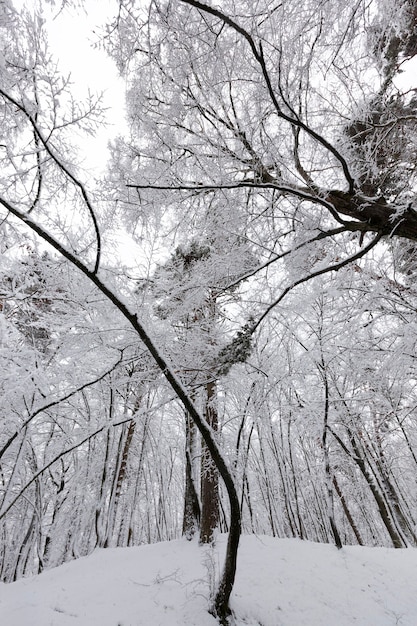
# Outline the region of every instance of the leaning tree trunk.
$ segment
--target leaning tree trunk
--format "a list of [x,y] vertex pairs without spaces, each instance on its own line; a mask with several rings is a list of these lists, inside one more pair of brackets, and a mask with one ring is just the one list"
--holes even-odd
[[78,257],[62,245],[30,217],[8,202],[4,198],[0,198],[0,202],[9,212],[20,220],[45,241],[49,243],[55,250],[86,276],[113,305],[130,324],[146,347],[160,370],[200,432],[216,467],[224,482],[228,494],[230,507],[230,524],[223,573],[214,600],[212,611],[225,624],[230,611],[229,606],[230,595],[233,588],[236,573],[237,555],[241,531],[241,516],[240,505],[234,479],[215,440],[211,429],[199,412],[171,366],[163,356],[138,318],[128,307],[99,277],[97,272],[99,256],[97,256],[96,265],[92,271]]
[[407,546],[395,527],[386,503],[382,494],[376,485],[374,480],[369,472],[357,441],[352,431],[346,427],[352,448],[352,452],[337,434],[331,429],[331,433],[347,455],[355,462],[362,474],[373,496],[379,512],[382,521],[390,537],[394,548],[402,548]]

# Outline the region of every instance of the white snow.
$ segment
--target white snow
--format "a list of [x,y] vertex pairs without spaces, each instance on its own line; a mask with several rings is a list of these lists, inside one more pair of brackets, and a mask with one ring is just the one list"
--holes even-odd
[[[213,572],[217,577],[223,561],[226,537],[220,536],[215,548],[199,547],[197,543],[180,540],[133,548],[97,550],[90,556],[63,565],[34,577],[7,584],[0,584],[0,626],[215,626],[217,622],[207,611]],[[236,583],[231,602],[236,626],[386,626],[390,625],[417,626],[417,550],[397,550],[385,548],[345,547],[339,552],[335,547],[292,539],[275,539],[264,536],[243,536],[241,542]]]

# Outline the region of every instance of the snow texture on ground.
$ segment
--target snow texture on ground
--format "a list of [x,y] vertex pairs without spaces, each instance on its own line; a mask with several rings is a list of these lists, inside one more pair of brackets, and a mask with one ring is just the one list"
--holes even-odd
[[[97,550],[92,555],[47,571],[37,576],[6,585],[0,583],[0,626],[215,626],[217,622],[207,611],[211,590],[222,566],[226,537],[220,536],[215,548],[199,547],[197,543],[181,540],[134,548]],[[231,602],[236,626],[417,626],[417,549],[397,550],[385,548],[345,547],[339,552],[335,547],[292,539],[276,539],[264,536],[244,536],[241,542],[236,583]]]

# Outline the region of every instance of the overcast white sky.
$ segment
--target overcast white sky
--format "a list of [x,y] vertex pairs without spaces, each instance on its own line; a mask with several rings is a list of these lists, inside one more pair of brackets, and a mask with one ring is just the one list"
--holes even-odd
[[[109,157],[108,142],[118,134],[124,132],[125,82],[119,75],[115,65],[103,50],[93,45],[98,41],[98,31],[114,13],[117,3],[113,0],[87,0],[84,4],[87,9],[67,7],[60,11],[61,2],[57,2],[55,6],[42,2],[42,15],[46,22],[50,52],[56,60],[63,75],[71,74],[73,97],[82,101],[88,94],[89,90],[94,93],[103,93],[103,105],[107,110],[106,114],[108,126],[98,130],[96,138],[86,135],[80,136],[79,146],[84,168],[99,176],[104,172]],[[121,247],[117,254],[127,266],[137,268],[143,255],[140,248],[132,242],[130,237],[120,232]],[[33,10],[38,3],[31,0],[12,0],[17,11],[25,6]],[[113,238],[119,238],[116,232]]]
[[[71,73],[73,97],[81,100],[88,94],[88,90],[94,93],[104,93],[104,106],[108,109],[107,114],[108,127],[100,130],[96,138],[86,137],[82,144],[82,152],[85,157],[85,167],[102,170],[107,162],[107,141],[123,130],[125,89],[123,80],[119,75],[114,64],[104,51],[94,46],[98,38],[94,33],[113,14],[116,4],[114,0],[88,0],[85,4],[85,8],[76,8],[66,7],[60,11],[60,2],[53,6],[48,3],[43,3],[42,13],[46,21],[50,51],[57,60],[64,75]],[[14,0],[13,4],[18,10],[25,6],[32,9],[36,7],[32,0]]]
[[48,19],[48,29],[51,52],[59,58],[59,62],[64,74],[70,72],[74,83],[72,88],[75,96],[82,99],[87,93],[89,88],[92,92],[104,92],[104,106],[108,108],[107,117],[109,127],[100,131],[95,139],[88,139],[83,147],[86,159],[86,166],[100,169],[104,168],[107,158],[107,141],[123,129],[124,101],[125,97],[124,82],[120,77],[114,64],[104,51],[92,45],[98,41],[94,31],[98,25],[102,25],[115,9],[115,2],[111,0],[90,0],[86,5],[88,12],[82,9],[64,8],[57,16],[55,8],[55,19]]

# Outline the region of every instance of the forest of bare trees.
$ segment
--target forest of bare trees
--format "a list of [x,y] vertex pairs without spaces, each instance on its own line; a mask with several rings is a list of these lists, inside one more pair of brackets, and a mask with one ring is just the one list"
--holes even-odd
[[[208,543],[220,532],[229,532],[227,555],[211,609],[225,623],[234,578],[240,533],[262,533],[329,543],[405,548],[417,545],[417,283],[417,205],[416,201],[417,97],[414,85],[401,89],[397,81],[417,54],[417,3],[413,0],[327,0],[279,1],[115,0],[113,17],[95,34],[99,48],[113,59],[126,85],[127,130],[111,142],[107,172],[94,177],[82,167],[82,134],[99,134],[106,120],[99,95],[79,103],[48,47],[48,28],[40,7],[16,8],[10,0],[0,2],[0,101],[2,120],[0,148],[0,389],[0,579],[6,583],[89,553],[97,547],[130,546],[185,537]],[[127,268],[118,259],[114,237],[123,229],[135,243],[141,263]],[[47,11],[88,11],[88,2],[67,1],[48,7]]]

